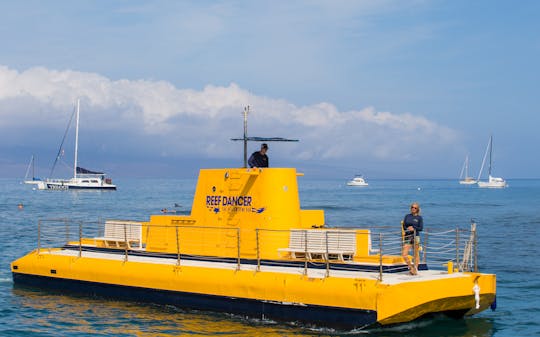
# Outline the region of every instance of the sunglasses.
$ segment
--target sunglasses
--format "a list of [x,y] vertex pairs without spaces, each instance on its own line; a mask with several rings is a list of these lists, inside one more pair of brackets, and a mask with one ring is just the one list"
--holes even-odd
[[412,206],[411,205],[411,209],[418,209],[418,207]]

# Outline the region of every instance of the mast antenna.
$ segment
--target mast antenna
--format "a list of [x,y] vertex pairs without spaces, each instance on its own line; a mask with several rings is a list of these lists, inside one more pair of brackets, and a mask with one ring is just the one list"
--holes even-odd
[[250,112],[250,107],[249,105],[244,108],[243,113],[244,131],[243,138],[231,138],[231,140],[236,141],[243,141],[244,146],[243,157],[244,162],[243,163],[243,167],[246,168],[248,167],[247,162],[247,145],[248,141],[263,142],[298,142],[298,139],[288,139],[280,137],[248,137],[247,117]]

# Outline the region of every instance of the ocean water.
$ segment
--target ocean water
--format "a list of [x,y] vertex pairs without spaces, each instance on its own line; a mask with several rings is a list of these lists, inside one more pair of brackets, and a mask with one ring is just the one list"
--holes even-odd
[[[112,218],[147,220],[150,214],[158,214],[162,208],[172,208],[177,204],[180,212],[189,212],[195,187],[196,180],[146,179],[115,179],[119,189],[114,192],[84,191],[38,191],[13,179],[0,179],[0,336],[65,336],[69,334],[82,336],[347,336],[540,336],[540,265],[537,261],[540,253],[540,180],[509,180],[510,187],[500,190],[480,189],[469,186],[462,186],[453,180],[370,180],[367,188],[349,187],[341,180],[312,180],[300,176],[299,183],[301,204],[304,209],[324,209],[328,226],[349,227],[382,225],[398,227],[412,200],[420,203],[426,228],[468,228],[472,219],[477,223],[479,238],[479,271],[497,274],[497,310],[483,312],[475,316],[460,320],[440,317],[392,327],[357,331],[341,331],[254,319],[225,314],[181,309],[169,306],[78,296],[14,287],[9,266],[10,262],[37,247],[37,221],[41,218],[67,218],[85,220]],[[20,203],[24,204],[22,211],[16,206]]]

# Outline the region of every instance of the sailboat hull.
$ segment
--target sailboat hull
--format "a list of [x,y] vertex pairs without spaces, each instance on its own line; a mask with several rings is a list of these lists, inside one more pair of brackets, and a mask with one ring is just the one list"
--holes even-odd
[[507,184],[505,180],[501,178],[489,176],[489,178],[487,182],[483,181],[478,181],[478,186],[481,188],[503,188],[507,187]]
[[471,178],[467,179],[461,180],[460,179],[459,184],[466,185],[473,185],[477,183],[477,181]]
[[38,189],[43,190],[116,190],[116,185],[108,183],[101,179],[94,179],[86,181],[83,179],[77,178],[75,179],[68,179],[66,180],[58,179],[40,182],[38,184]]

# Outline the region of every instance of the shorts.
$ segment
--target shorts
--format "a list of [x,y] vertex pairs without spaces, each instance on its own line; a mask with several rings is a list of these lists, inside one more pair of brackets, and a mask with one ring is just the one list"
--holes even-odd
[[416,236],[412,233],[410,234],[405,234],[403,238],[403,244],[413,245],[414,244],[420,244],[420,236]]

